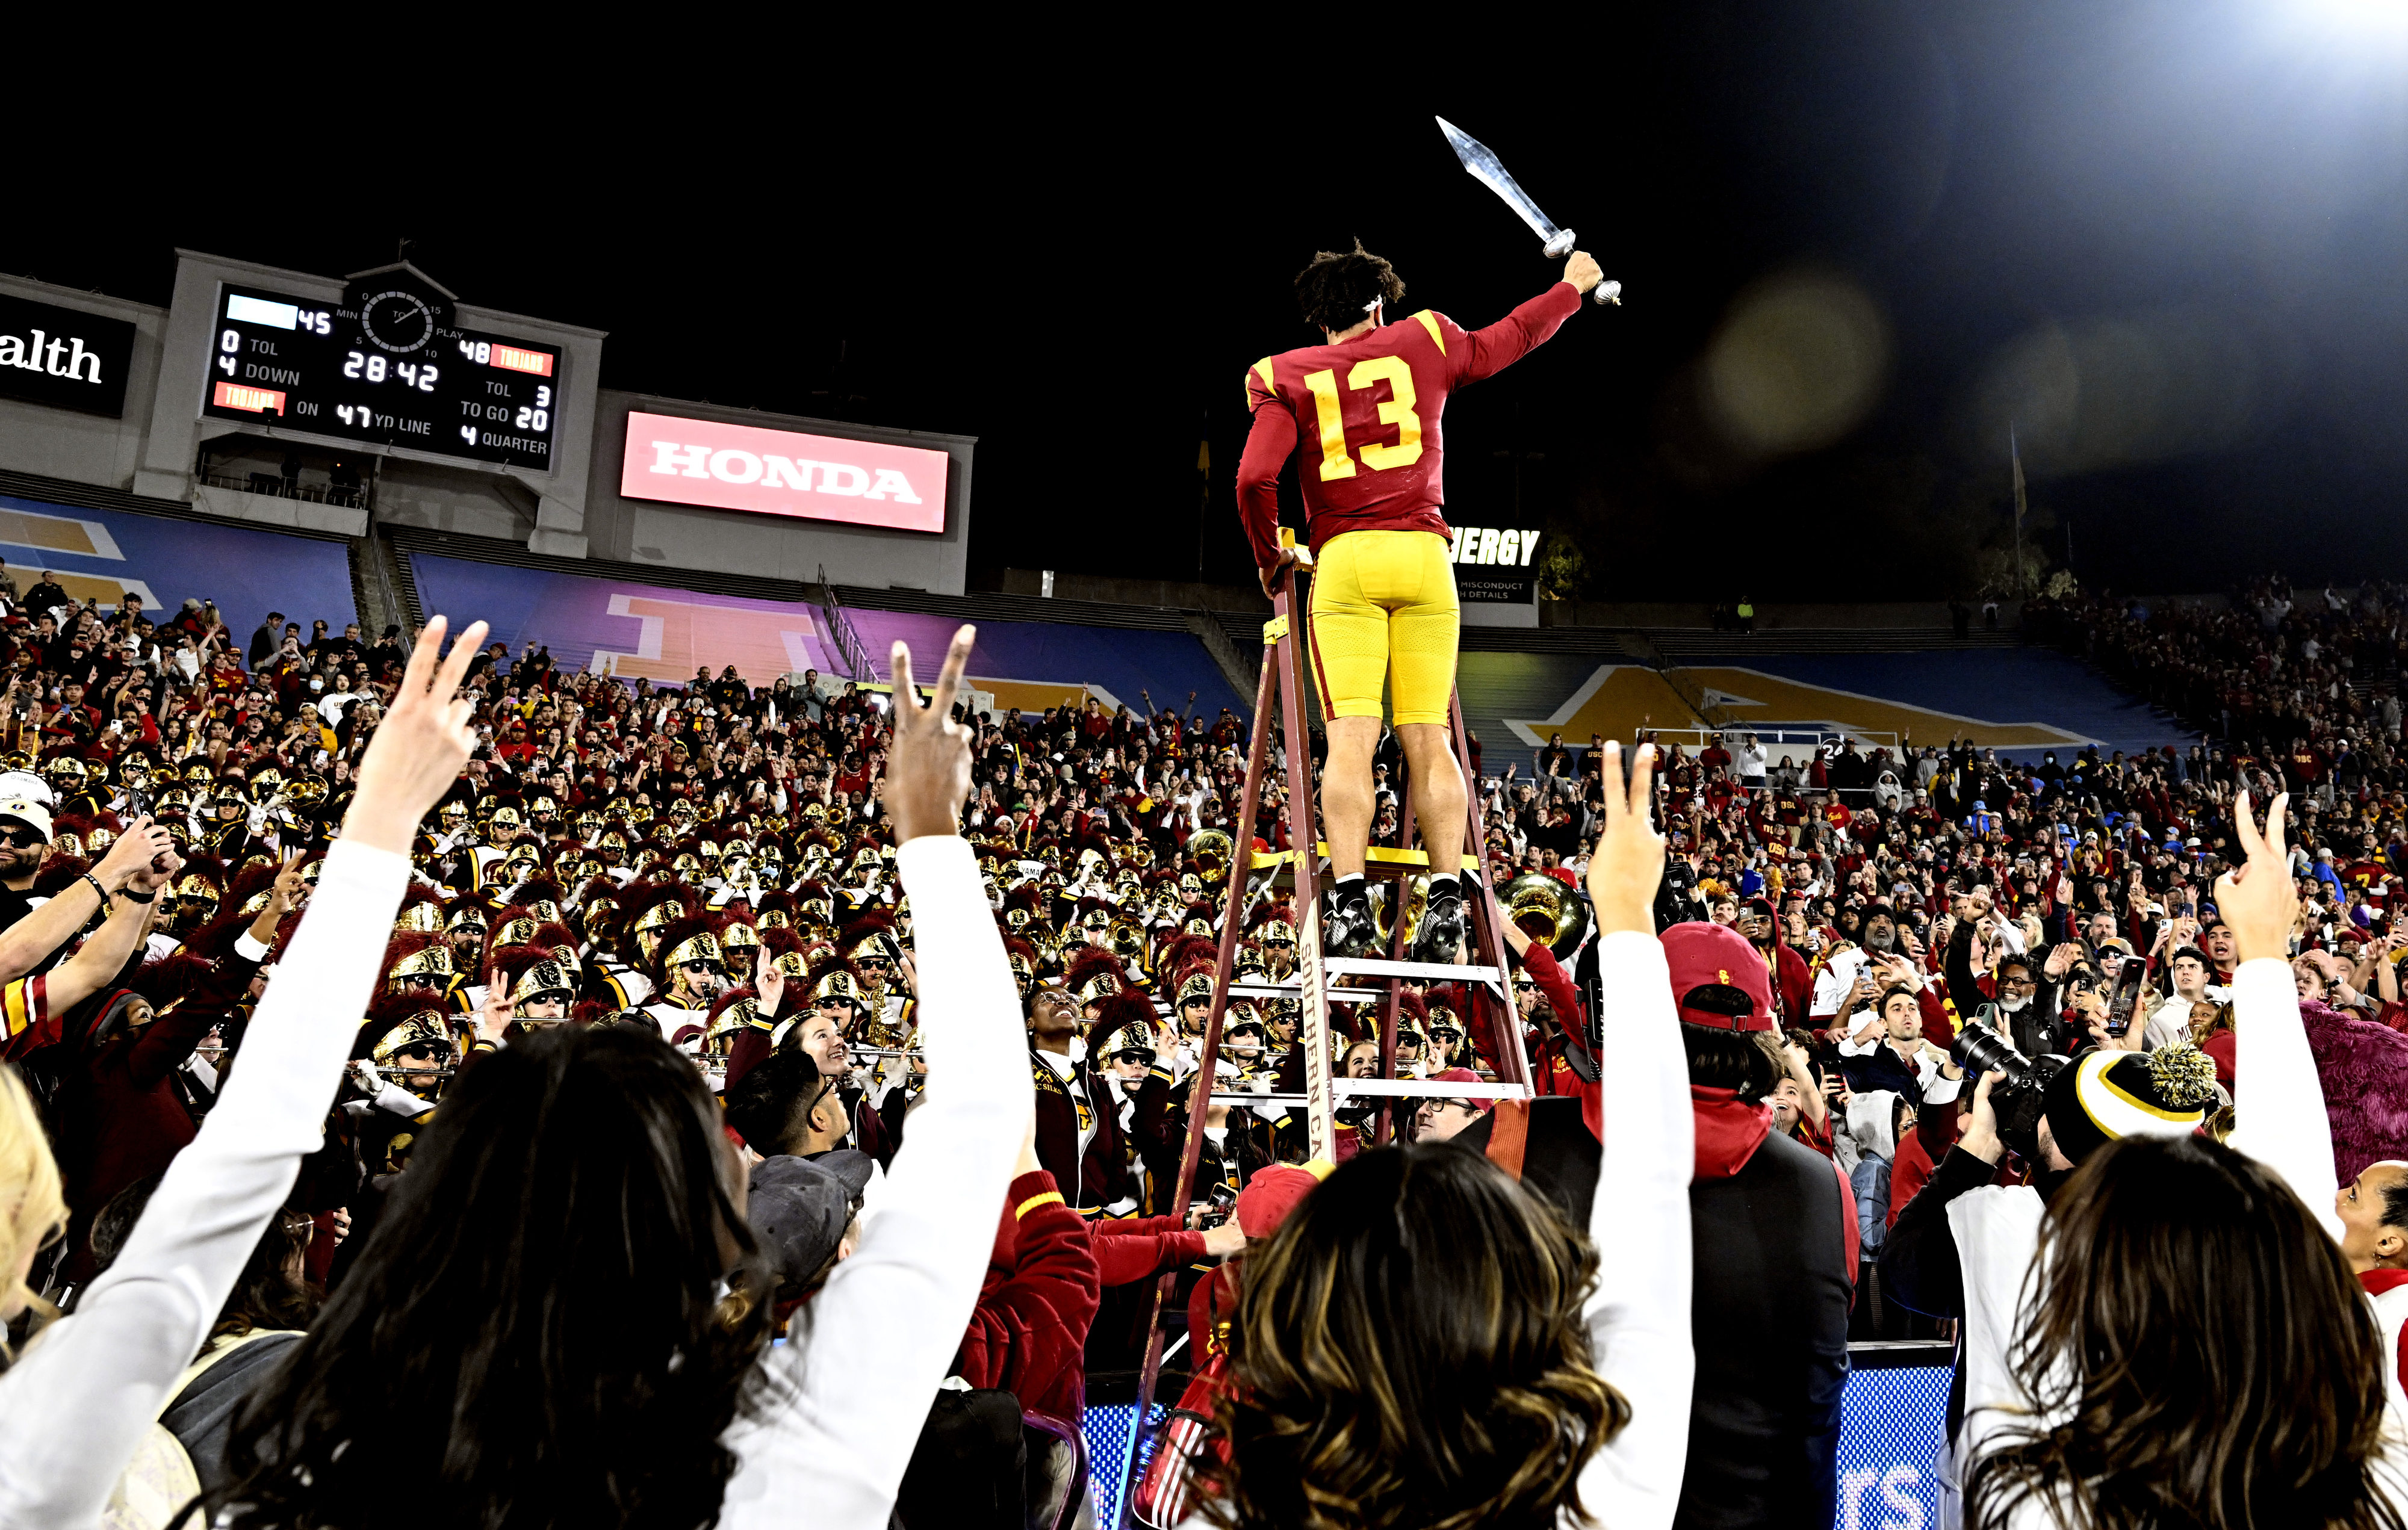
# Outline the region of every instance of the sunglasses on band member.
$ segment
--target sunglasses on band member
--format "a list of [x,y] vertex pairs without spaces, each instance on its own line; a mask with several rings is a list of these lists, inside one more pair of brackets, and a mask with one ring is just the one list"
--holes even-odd
[[1113,1061],[1117,1063],[1134,1063],[1150,1067],[1155,1060],[1155,1053],[1148,1051],[1137,1050],[1125,1050],[1114,1054]]
[[1534,980],[1526,978],[1517,978],[1514,981],[1512,986],[1518,991],[1535,991],[1537,986]]
[[19,850],[37,848],[47,842],[37,830],[29,825],[20,825],[0,830],[0,842]]

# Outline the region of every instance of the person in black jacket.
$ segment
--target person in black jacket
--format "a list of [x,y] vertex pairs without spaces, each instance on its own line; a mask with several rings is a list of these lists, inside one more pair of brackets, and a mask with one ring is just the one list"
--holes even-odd
[[[1770,982],[1762,959],[1736,931],[1708,922],[1668,925],[1662,937],[1689,1057],[1697,1127],[1697,1173],[1690,1191],[1693,1236],[1693,1339],[1697,1362],[1686,1467],[1674,1524],[1681,1530],[1734,1530],[1741,1526],[1828,1530],[1836,1515],[1836,1453],[1848,1362],[1846,1336],[1856,1257],[1852,1206],[1834,1163],[1771,1128],[1768,1097],[1781,1077],[1781,1065],[1757,1037],[1772,1029]],[[1585,1226],[1596,1187],[1600,1143],[1583,1124],[1577,1097],[1532,1101],[1519,1165],[1522,1182]],[[1452,1140],[1498,1160],[1493,1111]]]

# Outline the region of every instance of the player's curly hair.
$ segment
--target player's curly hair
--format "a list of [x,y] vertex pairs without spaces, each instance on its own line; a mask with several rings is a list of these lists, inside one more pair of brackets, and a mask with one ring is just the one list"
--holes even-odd
[[1295,286],[1302,316],[1309,324],[1334,331],[1346,329],[1363,321],[1374,300],[1394,306],[1404,298],[1405,284],[1389,262],[1364,250],[1358,237],[1347,252],[1320,251],[1296,278]]

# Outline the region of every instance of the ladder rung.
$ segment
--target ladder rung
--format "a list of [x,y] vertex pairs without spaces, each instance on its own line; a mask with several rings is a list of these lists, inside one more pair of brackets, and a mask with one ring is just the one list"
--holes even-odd
[[[1366,848],[1367,871],[1370,865],[1383,865],[1411,867],[1429,865],[1427,851],[1420,849],[1370,846]],[[1477,857],[1466,853],[1461,858],[1464,869],[1478,872],[1482,867]],[[1330,857],[1329,845],[1325,841],[1316,843],[1316,853],[1326,861]]]
[[1310,1095],[1299,1093],[1282,1094],[1227,1093],[1215,1092],[1208,1096],[1210,1102],[1228,1104],[1276,1104],[1301,1105],[1309,1102]]
[[1477,981],[1499,988],[1502,975],[1496,966],[1397,961],[1381,958],[1331,958],[1324,961],[1324,969],[1330,977],[1354,976],[1421,979],[1439,980]]
[[[1302,989],[1299,983],[1278,984],[1233,983],[1228,990],[1229,995],[1240,997],[1276,998],[1293,999],[1301,997]],[[1335,1002],[1354,1003],[1375,1002],[1384,996],[1381,990],[1330,989],[1326,996]]]
[[1466,1083],[1430,1080],[1332,1080],[1333,1093],[1339,1097],[1432,1097],[1455,1099],[1472,1098],[1498,1100],[1522,1100],[1533,1097],[1528,1085],[1516,1083]]

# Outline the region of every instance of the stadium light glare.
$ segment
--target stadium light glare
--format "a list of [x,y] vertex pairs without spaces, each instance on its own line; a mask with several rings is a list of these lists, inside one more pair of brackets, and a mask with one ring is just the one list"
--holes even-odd
[[2360,34],[2408,35],[2408,0],[2300,0],[2295,8],[2299,14],[2323,21],[2333,28]]

